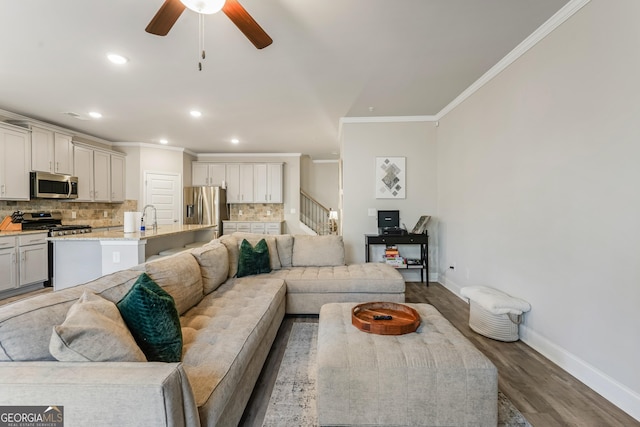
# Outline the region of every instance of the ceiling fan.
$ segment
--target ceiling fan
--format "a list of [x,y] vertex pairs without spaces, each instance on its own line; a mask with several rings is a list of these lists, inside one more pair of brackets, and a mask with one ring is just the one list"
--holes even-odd
[[200,14],[211,14],[222,10],[231,20],[258,49],[262,49],[270,45],[273,41],[270,37],[251,16],[237,0],[166,0],[146,28],[145,31],[154,35],[163,36],[167,35],[170,30],[185,9],[188,8]]

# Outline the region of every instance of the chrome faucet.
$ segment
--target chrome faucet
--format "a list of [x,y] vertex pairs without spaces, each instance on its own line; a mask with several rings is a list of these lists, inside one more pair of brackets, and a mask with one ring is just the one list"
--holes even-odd
[[154,206],[150,204],[145,206],[144,207],[142,211],[142,220],[144,221],[146,214],[146,212],[147,208],[151,208],[153,210],[154,216],[152,227],[153,231],[157,231],[157,212],[155,206]]

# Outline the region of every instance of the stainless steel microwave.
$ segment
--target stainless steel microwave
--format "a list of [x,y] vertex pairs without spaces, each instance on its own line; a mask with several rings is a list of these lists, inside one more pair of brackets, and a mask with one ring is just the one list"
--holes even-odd
[[60,175],[41,172],[30,172],[30,198],[37,198],[73,199],[78,198],[78,178],[67,175]]

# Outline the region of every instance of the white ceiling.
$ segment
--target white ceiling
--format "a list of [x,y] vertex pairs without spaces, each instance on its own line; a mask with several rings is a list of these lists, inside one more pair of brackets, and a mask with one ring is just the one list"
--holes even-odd
[[[198,14],[186,9],[166,38],[150,35],[144,29],[164,0],[122,0],[100,1],[57,0],[4,0],[0,12],[0,108],[114,142],[139,142],[156,144],[162,138],[197,153],[228,152],[299,152],[320,159],[337,158],[339,118],[344,117],[435,115],[568,2],[561,0],[242,0],[239,1],[274,40],[273,45],[258,51],[222,12],[205,17],[205,46],[207,55],[202,71],[198,71]],[[131,59],[127,65],[118,67],[106,61],[106,52],[117,52]],[[100,120],[80,120],[61,113],[74,112],[85,117],[90,110],[104,114]],[[202,110],[203,116],[196,120],[189,115],[190,109]],[[236,146],[229,142],[233,137],[241,140]]]

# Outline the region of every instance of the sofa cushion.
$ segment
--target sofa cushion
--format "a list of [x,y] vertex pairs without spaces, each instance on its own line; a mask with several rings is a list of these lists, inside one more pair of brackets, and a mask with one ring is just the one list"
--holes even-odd
[[219,242],[214,242],[193,250],[191,253],[196,259],[200,267],[203,284],[203,289],[205,296],[216,289],[228,278],[229,262],[229,257],[227,247]]
[[188,252],[184,252],[173,256],[169,256],[141,265],[146,273],[161,287],[173,297],[179,314],[182,314],[199,302],[202,298],[204,294],[200,267],[195,258]]
[[334,235],[315,236],[303,235],[295,235],[293,245],[292,266],[296,267],[301,266],[337,266],[345,264],[345,257],[344,246],[342,236]]
[[239,249],[239,243],[236,238],[231,235],[224,235],[220,237],[219,241],[224,244],[228,251],[229,261],[229,268],[228,277],[230,278],[235,276],[237,272],[238,265]]
[[294,240],[292,235],[288,234],[282,235],[275,235],[276,242],[278,253],[279,259],[282,267],[291,267],[292,265],[293,242]]
[[180,362],[182,349],[182,337],[179,317],[173,297],[152,280],[146,273],[142,273],[137,281],[129,291],[117,305],[120,312],[129,330],[149,361],[170,362]]
[[286,288],[282,280],[270,278],[265,275],[228,280],[214,292],[204,297],[201,303],[189,311],[181,318],[183,329],[184,342],[182,363],[189,378],[198,408],[206,404],[214,406],[207,412],[221,414],[230,401],[238,384],[251,366],[252,360],[273,322],[280,322],[284,313],[284,304]]
[[295,267],[272,272],[268,277],[276,277],[284,280],[287,285],[287,292],[292,294],[299,293],[405,293],[405,284],[403,276],[394,268],[383,263],[363,263],[340,266],[314,267]]
[[235,232],[231,235],[236,238],[239,244],[245,239],[254,247],[259,241],[263,239],[266,241],[269,251],[270,266],[272,270],[276,270],[281,268],[281,264],[279,256],[278,249],[275,236],[265,234],[261,234],[241,232]]
[[270,266],[269,249],[265,240],[266,239],[261,239],[254,247],[244,238],[240,246],[239,255],[237,277],[241,277],[265,273],[269,273],[271,270]]
[[119,361],[142,362],[147,360],[144,354],[138,346],[122,318],[116,304],[86,290],[78,301],[70,307],[65,321],[60,325],[54,327],[49,348],[52,355],[59,361],[80,362]]

